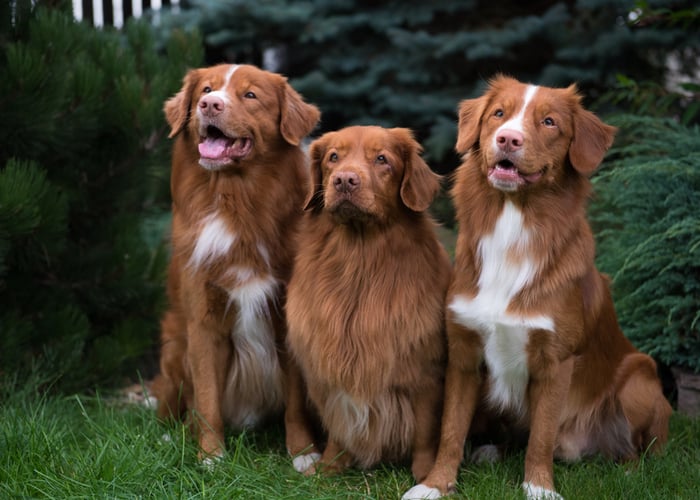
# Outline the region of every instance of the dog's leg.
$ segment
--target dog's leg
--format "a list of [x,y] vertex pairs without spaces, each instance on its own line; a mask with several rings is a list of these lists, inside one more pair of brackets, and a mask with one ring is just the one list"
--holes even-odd
[[415,425],[412,458],[412,473],[417,482],[422,481],[434,465],[438,444],[442,395],[443,389],[440,384],[436,384],[414,394],[412,403],[415,417]]
[[558,431],[560,414],[567,399],[574,362],[574,358],[570,357],[563,361],[557,361],[548,357],[546,363],[547,368],[533,371],[529,387],[530,417],[530,433],[525,460],[525,477],[523,488],[528,499],[541,498],[557,499],[561,497],[555,492],[553,476],[553,453]]
[[422,498],[437,498],[454,490],[459,467],[463,456],[465,442],[478,401],[481,383],[479,369],[483,351],[481,340],[477,333],[463,328],[458,325],[448,322],[448,363],[445,384],[445,393],[439,449],[434,467],[422,482],[405,493],[402,499],[406,500]]
[[327,445],[320,460],[316,462],[313,466],[308,468],[305,474],[308,475],[316,473],[329,474],[335,474],[340,472],[348,467],[352,461],[352,457],[348,452],[344,450],[338,442],[329,438]]
[[184,371],[185,354],[187,349],[186,328],[185,323],[180,314],[172,309],[165,313],[161,322],[161,337],[160,372],[154,380],[152,391],[158,402],[157,417],[163,420],[170,418],[181,419],[186,409],[187,380]]
[[284,363],[286,374],[286,396],[285,419],[286,446],[288,452],[293,458],[293,465],[296,471],[303,473],[312,467],[314,463],[320,459],[321,455],[316,447],[310,425],[306,402],[307,401],[304,383],[300,370],[294,361],[288,356]]
[[[642,353],[637,352],[626,355],[618,370],[618,397],[622,405],[623,411],[630,426],[632,442],[637,452],[644,452],[648,448],[653,452],[659,452],[668,439],[668,422],[672,412],[671,406],[665,398],[657,375],[656,366],[652,358]],[[637,457],[623,457],[621,459],[632,459]]]
[[231,355],[231,346],[228,337],[215,329],[210,327],[205,322],[191,322],[188,326],[188,334],[191,340],[188,344],[188,360],[191,370],[194,398],[193,416],[198,432],[200,449],[199,458],[204,461],[208,462],[223,455],[224,449],[224,428],[221,404],[226,381],[226,376]]

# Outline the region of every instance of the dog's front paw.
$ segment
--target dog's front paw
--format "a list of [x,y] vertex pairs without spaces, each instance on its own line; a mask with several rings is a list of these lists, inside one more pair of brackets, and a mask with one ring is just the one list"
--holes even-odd
[[443,497],[439,489],[427,486],[423,484],[418,484],[410,489],[402,496],[401,500],[414,500],[433,499],[437,499]]
[[312,469],[315,463],[321,458],[320,454],[316,452],[311,453],[299,455],[293,458],[293,466],[296,471],[300,473],[313,473]]
[[540,486],[535,485],[529,482],[523,482],[522,487],[528,500],[564,500],[564,498],[553,490],[550,490]]
[[200,463],[203,468],[209,471],[213,471],[217,466],[223,459],[223,452],[215,454],[209,454],[205,455],[200,453]]

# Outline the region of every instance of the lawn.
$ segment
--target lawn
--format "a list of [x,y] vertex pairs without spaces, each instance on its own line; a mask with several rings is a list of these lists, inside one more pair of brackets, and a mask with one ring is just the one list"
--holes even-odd
[[[294,471],[284,450],[282,427],[274,424],[263,430],[227,436],[229,454],[211,470],[201,466],[196,459],[196,450],[183,425],[165,426],[156,421],[153,411],[107,394],[100,395],[46,396],[39,393],[32,382],[9,382],[6,374],[0,398],[0,498],[153,498],[336,499],[341,498],[396,499],[413,484],[408,468],[403,466],[384,466],[367,472],[353,471],[331,478],[301,476]],[[634,466],[616,464],[600,459],[571,464],[555,464],[555,477],[558,490],[568,499],[698,499],[700,488],[700,421],[674,414],[671,424],[671,438],[665,453],[658,457],[647,456]],[[523,499],[519,487],[522,477],[523,454],[519,453],[498,464],[462,468],[457,498],[488,499]]]

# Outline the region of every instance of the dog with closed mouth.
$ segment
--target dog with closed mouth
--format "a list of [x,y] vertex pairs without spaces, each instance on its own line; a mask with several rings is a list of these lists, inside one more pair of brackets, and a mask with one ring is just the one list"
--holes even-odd
[[304,101],[282,76],[252,66],[227,64],[188,71],[181,90],[165,103],[165,114],[175,140],[172,155],[172,252],[168,273],[167,290],[169,307],[162,320],[160,371],[152,390],[159,401],[158,416],[187,417],[198,439],[201,459],[209,461],[224,454],[224,424],[234,429],[249,428],[285,410],[287,448],[302,469],[313,456],[313,438],[306,423],[305,402],[300,376],[285,352],[286,324],[283,314],[285,295],[294,257],[294,243],[308,183],[307,159],[299,144],[318,123],[320,111]]
[[327,444],[320,461],[307,471],[336,472],[348,466],[370,467],[381,461],[410,460],[414,477],[420,481],[432,466],[437,447],[445,359],[444,304],[451,268],[449,258],[436,236],[434,223],[426,211],[440,188],[439,176],[431,171],[420,155],[421,149],[409,130],[400,128],[387,129],[374,126],[353,126],[323,135],[311,144],[311,182],[287,301],[288,345],[304,376],[310,398],[327,433]]
[[659,451],[666,442],[671,409],[662,392],[653,359],[635,349],[619,328],[607,278],[599,273],[594,264],[594,240],[585,212],[591,189],[589,176],[596,170],[613,141],[615,130],[583,107],[575,86],[558,89],[525,84],[502,75],[493,79],[483,96],[461,102],[456,150],[464,156],[452,192],[459,229],[453,277],[447,301],[447,330],[449,347],[440,448],[434,468],[424,481],[404,494],[404,499],[437,498],[454,490],[464,445],[475,412],[483,407],[490,416],[507,415],[529,432],[523,488],[528,498],[559,498],[554,488],[553,457],[571,460],[598,453],[614,459],[629,460],[648,449]]

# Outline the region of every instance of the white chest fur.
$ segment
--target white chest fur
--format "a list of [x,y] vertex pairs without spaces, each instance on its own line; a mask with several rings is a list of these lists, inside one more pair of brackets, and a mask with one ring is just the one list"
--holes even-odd
[[[222,412],[229,425],[236,429],[252,427],[261,419],[273,412],[279,411],[283,402],[282,375],[277,353],[277,348],[271,314],[270,304],[275,304],[280,285],[278,281],[270,272],[270,254],[264,244],[258,243],[255,247],[265,265],[263,269],[234,265],[219,275],[219,285],[228,290],[229,300],[224,314],[235,311],[235,321],[231,333],[231,341],[234,352],[223,399]],[[198,236],[189,263],[191,269],[196,270],[211,264],[235,251],[241,243],[236,233],[230,231],[223,217],[215,212],[201,220]]]
[[531,282],[537,272],[536,263],[529,253],[531,232],[524,227],[522,213],[510,202],[506,202],[493,232],[480,240],[478,254],[481,264],[477,294],[473,299],[460,294],[454,297],[449,307],[458,323],[479,333],[484,341],[484,356],[491,382],[489,396],[492,405],[505,409],[511,409],[519,413],[526,409],[526,392],[529,375],[527,357],[528,332],[532,329],[555,330],[552,319],[545,316],[526,316],[509,313],[507,309],[513,297]]
[[[259,420],[269,414],[280,410],[283,402],[282,377],[269,307],[279,289],[279,284],[272,276],[256,277],[251,275],[248,281],[233,288],[229,294],[229,307],[236,307],[237,311],[236,321],[231,332],[232,343],[235,350],[235,359],[231,366],[224,395],[223,412],[227,422],[234,428],[247,428],[255,426]],[[249,274],[242,270],[238,270],[238,274]]]
[[190,258],[189,264],[192,268],[196,269],[208,264],[229,252],[236,241],[237,236],[229,231],[223,218],[218,213],[214,213],[201,220],[199,234]]

